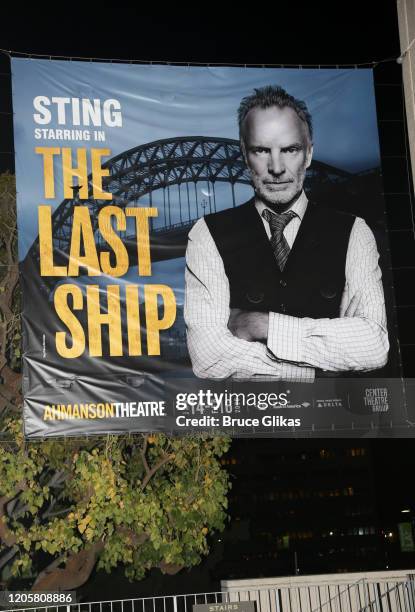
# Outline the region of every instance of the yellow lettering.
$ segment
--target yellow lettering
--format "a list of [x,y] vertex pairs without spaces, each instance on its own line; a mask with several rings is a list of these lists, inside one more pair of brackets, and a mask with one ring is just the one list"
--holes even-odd
[[[99,276],[101,274],[89,210],[87,206],[74,206],[70,254],[68,272],[68,276],[79,276],[79,267],[84,266],[88,269],[88,276]],[[83,244],[85,255],[80,255],[81,247],[81,237]]]
[[54,173],[54,156],[60,154],[60,147],[35,147],[35,153],[38,154],[43,155],[43,162],[44,184],[44,197],[47,199],[51,199],[55,198]]
[[83,298],[81,289],[77,286],[72,284],[64,284],[58,286],[55,291],[54,298],[54,302],[56,313],[68,329],[72,337],[72,345],[69,349],[66,343],[66,332],[61,331],[56,333],[56,348],[59,355],[66,358],[75,358],[80,356],[85,350],[85,337],[82,326],[77,318],[72,312],[68,304],[68,296],[72,294],[73,303],[72,310],[81,310],[83,306]]
[[109,156],[111,153],[110,149],[98,149],[92,148],[91,151],[92,179],[93,195],[94,199],[112,200],[112,194],[107,192],[102,191],[102,178],[105,176],[109,176],[110,172],[108,168],[102,168],[101,157],[105,156]]
[[[167,329],[173,325],[176,317],[176,303],[174,293],[171,288],[165,285],[146,285],[144,289],[147,335],[147,351],[149,355],[160,355],[160,330]],[[162,297],[164,308],[164,313],[162,319],[158,319],[158,296]]]
[[149,235],[150,234],[148,217],[158,217],[158,210],[155,208],[148,207],[150,208],[125,208],[125,215],[134,217],[136,222],[137,247],[138,263],[138,272],[140,276],[151,276],[150,244]]
[[101,209],[98,217],[99,229],[102,236],[112,249],[115,254],[116,261],[115,266],[111,266],[110,253],[106,251],[102,252],[100,256],[101,269],[103,273],[115,277],[123,276],[128,271],[129,265],[129,260],[126,248],[118,234],[114,230],[112,223],[112,218],[116,218],[116,228],[121,231],[126,231],[126,219],[122,210],[115,206],[107,206]]
[[50,406],[46,406],[45,410],[44,411],[44,415],[43,419],[46,420],[54,420],[54,415]]
[[87,161],[87,148],[76,148],[77,160],[77,167],[72,167],[72,152],[71,148],[64,147],[62,150],[62,163],[63,175],[64,197],[68,199],[72,199],[74,194],[72,189],[73,185],[73,177],[78,177],[79,185],[80,186],[79,195],[81,199],[88,199],[88,184]]
[[53,248],[52,225],[52,220],[51,207],[49,206],[42,205],[38,207],[39,244],[40,270],[41,276],[67,276],[67,270],[66,266],[55,266],[53,260]]
[[101,329],[104,324],[108,325],[109,330],[108,337],[109,335],[110,356],[122,356],[122,335],[121,324],[120,301],[120,289],[118,285],[111,285],[107,287],[107,312],[101,312],[100,303],[100,289],[98,285],[91,285],[87,287],[87,303],[88,319],[89,341],[89,352],[91,356],[102,356],[102,348]]
[[129,355],[138,356],[142,354],[141,335],[140,320],[138,292],[139,290],[138,286],[132,285],[126,285],[126,299],[127,321]]

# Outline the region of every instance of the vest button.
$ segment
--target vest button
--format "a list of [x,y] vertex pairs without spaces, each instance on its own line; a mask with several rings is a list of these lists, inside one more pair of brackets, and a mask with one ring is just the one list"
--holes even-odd
[[285,287],[287,286],[287,282],[283,279],[280,279],[279,283],[281,287]]
[[337,294],[336,288],[335,287],[330,285],[330,286],[325,287],[320,290],[320,294],[326,299],[333,299]]
[[252,304],[259,304],[264,301],[265,294],[262,292],[255,293],[253,292],[251,293],[247,293],[246,296],[247,301],[251,303]]
[[286,312],[286,308],[285,304],[280,304],[280,309],[281,313],[285,313]]

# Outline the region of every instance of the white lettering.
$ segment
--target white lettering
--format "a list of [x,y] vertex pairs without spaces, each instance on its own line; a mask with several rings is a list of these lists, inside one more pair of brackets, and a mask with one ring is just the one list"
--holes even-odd
[[33,101],[34,109],[39,113],[34,113],[33,118],[36,123],[42,125],[46,125],[50,123],[51,119],[51,113],[49,109],[44,107],[51,105],[48,97],[44,96],[36,96]]
[[121,106],[119,101],[114,99],[109,99],[104,101],[103,108],[103,115],[105,124],[110,127],[122,127],[122,123]]
[[65,110],[66,104],[70,104],[70,99],[65,97],[52,97],[52,103],[56,104],[57,108],[57,112],[58,124],[61,125],[65,125],[66,123],[66,108]]
[[123,123],[122,118],[120,101],[116,99],[110,99],[102,100],[97,98],[92,100],[87,98],[73,98],[58,96],[50,98],[46,96],[37,96],[33,98],[33,105],[34,109],[33,118],[35,122],[40,125],[47,125],[54,121],[58,122],[58,125],[89,126],[101,127],[103,124],[109,127],[122,127]]

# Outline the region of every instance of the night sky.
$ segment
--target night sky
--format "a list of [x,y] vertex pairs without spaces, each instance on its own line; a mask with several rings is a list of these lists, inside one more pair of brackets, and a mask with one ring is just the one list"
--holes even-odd
[[[400,54],[395,1],[390,0],[380,3],[370,0],[363,3],[352,0],[341,8],[337,3],[328,4],[324,2],[295,4],[279,3],[272,13],[266,5],[236,9],[229,14],[209,8],[197,14],[180,11],[161,11],[152,15],[132,7],[125,9],[108,6],[100,12],[94,11],[89,15],[84,5],[79,15],[76,10],[59,18],[45,10],[25,10],[24,17],[10,8],[6,8],[1,39],[1,48],[35,54],[90,57],[112,59],[182,62],[256,64],[352,64],[396,57]],[[9,153],[12,148],[12,136],[10,122],[2,115],[2,146],[1,165],[5,169],[13,163]],[[10,111],[10,92],[8,82],[8,60],[5,56],[2,60],[1,113]]]

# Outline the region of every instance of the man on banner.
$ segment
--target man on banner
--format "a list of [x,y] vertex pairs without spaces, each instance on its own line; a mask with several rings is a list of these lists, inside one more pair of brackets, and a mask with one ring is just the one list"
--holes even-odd
[[305,103],[296,99],[279,86],[267,86],[258,89],[241,101],[238,112],[241,148],[252,179],[255,195],[248,203],[201,218],[190,231],[187,253],[185,318],[189,351],[195,375],[205,378],[248,378],[312,382],[315,376],[330,372],[370,371],[386,365],[389,348],[384,298],[375,237],[363,219],[308,201],[303,189],[307,169],[310,165],[313,151],[312,119]]

